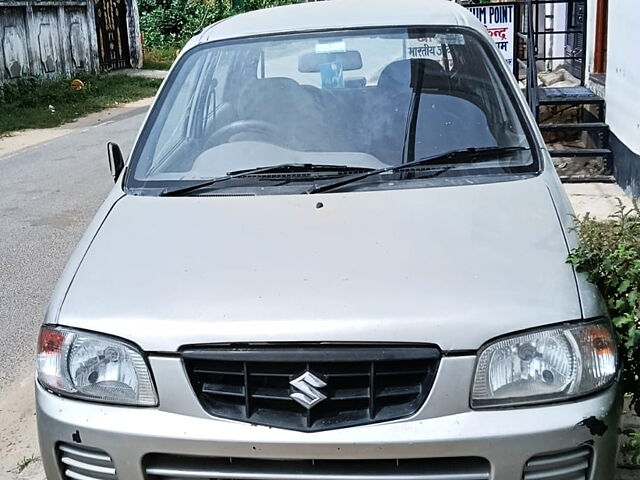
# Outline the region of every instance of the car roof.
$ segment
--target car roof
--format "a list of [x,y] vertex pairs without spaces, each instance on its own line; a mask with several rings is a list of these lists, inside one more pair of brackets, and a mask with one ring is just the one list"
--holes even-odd
[[445,0],[330,0],[296,4],[258,10],[234,16],[211,25],[189,42],[184,50],[201,43],[235,38],[239,38],[278,33],[369,27],[398,26],[464,26],[471,27],[486,34],[484,26],[466,9],[453,1]]

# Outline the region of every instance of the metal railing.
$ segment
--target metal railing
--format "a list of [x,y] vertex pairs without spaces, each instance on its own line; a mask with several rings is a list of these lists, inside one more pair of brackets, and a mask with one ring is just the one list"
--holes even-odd
[[[574,67],[572,72],[579,80],[581,85],[585,85],[586,63],[584,44],[586,39],[587,17],[587,0],[523,0],[521,9],[522,13],[520,33],[517,33],[519,54],[517,60],[519,67],[519,71],[525,70],[525,75],[518,74],[518,80],[526,80],[525,92],[530,107],[537,119],[540,102],[540,97],[537,84],[538,80],[538,61],[549,62],[558,62],[568,68],[571,61],[580,67],[578,73]],[[547,16],[543,14],[543,21],[541,22],[541,7],[548,4],[566,5],[566,12],[567,24],[561,29],[548,28],[546,24]],[[573,40],[581,44],[579,48],[565,49],[563,56],[547,52],[548,43],[547,39],[553,35],[563,35],[565,42],[569,41],[570,36],[574,36]],[[540,43],[545,54],[540,56],[539,51]]]

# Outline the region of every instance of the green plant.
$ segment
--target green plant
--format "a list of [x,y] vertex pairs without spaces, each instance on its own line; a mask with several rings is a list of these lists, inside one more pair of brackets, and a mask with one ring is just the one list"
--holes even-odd
[[640,430],[634,429],[627,429],[622,432],[625,438],[621,446],[621,452],[623,455],[626,462],[631,465],[640,465]]
[[39,458],[34,455],[29,456],[31,457],[23,457],[18,463],[15,470],[18,474],[24,471],[29,465],[38,460],[38,459]]
[[576,229],[580,239],[580,245],[571,253],[569,260],[579,272],[585,272],[589,280],[598,286],[606,301],[612,320],[617,332],[621,353],[624,363],[623,383],[626,393],[631,394],[631,405],[637,414],[640,414],[640,319],[639,293],[640,289],[640,212],[635,201],[632,208],[627,208],[619,200],[619,207],[609,220],[599,221],[588,215],[581,219],[576,219]]
[[145,48],[143,54],[143,69],[168,70],[179,53],[179,49],[172,47],[166,47],[162,48]]
[[229,16],[253,10],[293,3],[297,0],[140,0],[139,4],[140,14],[140,24],[144,40],[145,48],[181,48],[187,40],[197,32],[210,24]]
[[[622,376],[625,393],[630,396],[630,407],[636,414],[640,414],[640,215],[640,211],[635,200],[631,208],[625,207],[619,199],[618,210],[605,221],[599,221],[587,215],[583,218],[576,218],[576,230],[580,239],[580,245],[570,253],[569,260],[576,268],[578,272],[584,272],[589,280],[597,286],[605,298],[612,321],[616,330],[621,357],[624,363],[624,371]],[[623,452],[632,463],[640,463],[640,430],[627,430]]]

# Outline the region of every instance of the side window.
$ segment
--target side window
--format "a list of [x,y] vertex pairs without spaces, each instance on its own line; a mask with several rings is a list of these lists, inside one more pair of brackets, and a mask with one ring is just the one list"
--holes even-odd
[[235,52],[232,48],[227,50],[223,50],[218,57],[214,67],[211,70],[215,72],[213,79],[213,88],[210,89],[211,98],[207,105],[207,119],[211,118],[214,114],[214,109],[225,101],[225,89],[235,58]]
[[163,126],[158,137],[163,139],[162,148],[155,152],[155,158],[161,159],[171,152],[185,140],[189,123],[189,118],[193,107],[195,94],[197,90],[196,86],[199,80],[200,74],[202,67],[198,67],[190,71],[183,69],[180,73],[180,77],[175,81],[180,82],[183,87],[177,93],[171,102],[171,107],[167,113]]
[[215,120],[218,118],[220,111],[228,100],[225,92],[234,63],[236,56],[236,51],[233,49],[227,49],[221,51],[212,61],[205,72],[202,88],[202,93],[205,97],[204,118],[203,130],[206,135],[210,135],[220,122]]
[[205,73],[205,80],[203,81],[201,97],[205,99],[204,112],[204,123],[203,134],[208,137],[212,135],[214,131],[238,119],[237,114],[237,104],[240,93],[251,77],[251,69],[247,66],[253,64],[254,69],[256,57],[255,49],[248,49],[230,47],[221,50]]

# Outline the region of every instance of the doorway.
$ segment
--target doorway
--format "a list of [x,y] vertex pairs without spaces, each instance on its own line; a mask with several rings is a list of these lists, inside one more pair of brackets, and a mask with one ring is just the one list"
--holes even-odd
[[608,30],[608,0],[597,0],[596,15],[596,28],[595,35],[594,58],[593,73],[595,74],[604,76],[606,74],[607,60]]
[[110,70],[130,67],[127,19],[127,8],[125,0],[95,0],[95,14],[100,64],[101,70]]
[[584,69],[586,18],[586,2],[580,1],[568,2],[566,43],[566,68],[572,75],[584,81]]

